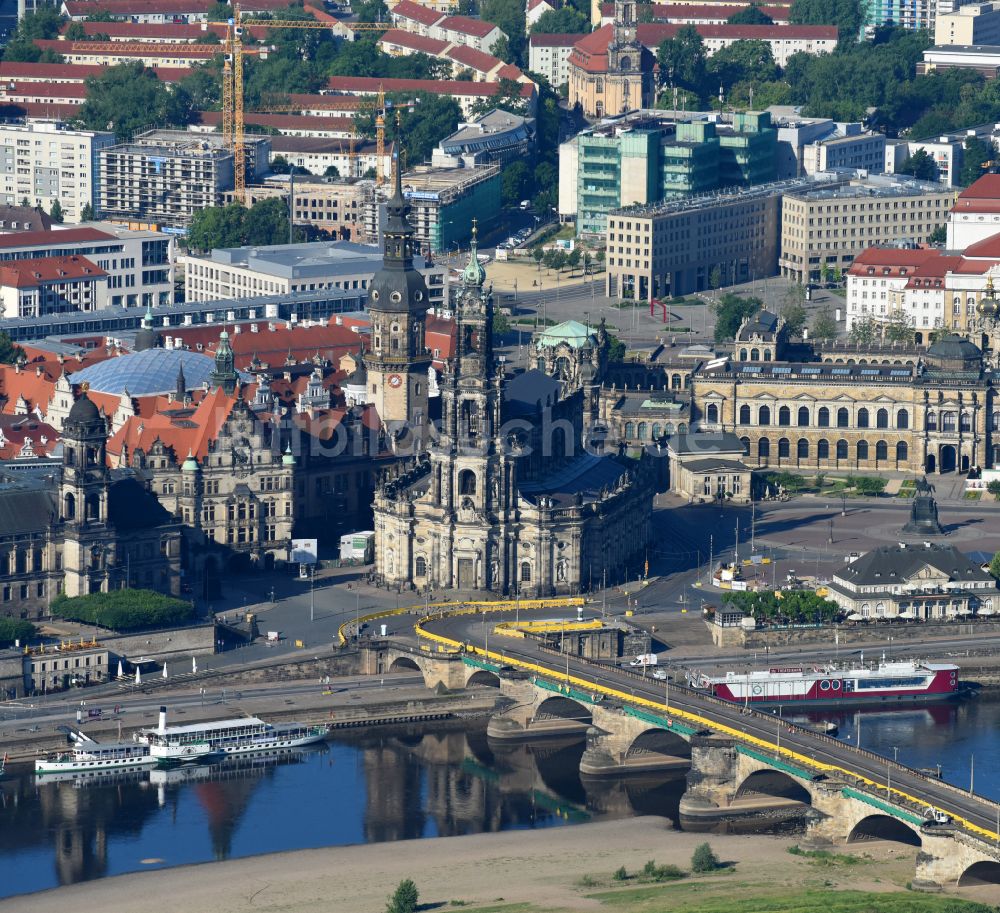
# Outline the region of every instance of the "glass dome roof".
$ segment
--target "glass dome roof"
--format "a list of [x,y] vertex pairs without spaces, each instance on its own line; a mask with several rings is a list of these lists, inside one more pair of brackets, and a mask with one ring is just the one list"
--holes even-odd
[[167,393],[176,391],[178,371],[183,367],[187,390],[199,389],[208,380],[215,367],[214,359],[207,355],[187,350],[154,348],[108,359],[70,375],[69,380],[72,384],[88,383],[90,389],[99,392],[119,395],[127,389],[131,396],[142,396]]

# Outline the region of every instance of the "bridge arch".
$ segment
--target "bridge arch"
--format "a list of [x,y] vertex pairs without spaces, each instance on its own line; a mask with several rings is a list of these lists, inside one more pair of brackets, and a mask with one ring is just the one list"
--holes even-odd
[[573,699],[560,695],[556,695],[545,699],[539,704],[534,716],[536,722],[547,720],[571,720],[590,725],[592,721],[592,712],[590,708]]
[[399,656],[394,659],[389,667],[388,672],[391,673],[416,670],[414,671],[422,672],[419,665],[414,659],[406,656]]
[[962,873],[958,881],[958,887],[989,885],[1000,885],[1000,862],[986,860],[974,863]]
[[808,790],[794,778],[788,774],[778,770],[764,768],[747,775],[736,791],[734,799],[746,798],[755,795],[761,795],[798,801],[804,804],[812,805],[812,797]]
[[922,843],[920,836],[914,829],[898,819],[888,815],[874,814],[862,818],[852,829],[848,837],[848,843],[869,840],[887,840],[902,843],[906,845],[920,847]]
[[626,761],[652,756],[651,760],[658,757],[679,758],[691,759],[691,748],[689,743],[681,736],[669,730],[657,727],[645,730],[633,739],[625,753]]
[[500,677],[497,673],[484,669],[478,669],[470,675],[467,685],[472,686],[483,686],[499,688],[501,683]]

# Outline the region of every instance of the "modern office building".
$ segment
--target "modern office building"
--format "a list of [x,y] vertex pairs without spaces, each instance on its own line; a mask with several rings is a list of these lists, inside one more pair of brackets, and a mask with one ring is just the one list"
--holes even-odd
[[[107,220],[151,224],[177,231],[186,231],[195,212],[204,208],[223,205],[225,192],[234,187],[233,154],[224,147],[222,134],[194,134],[183,131],[157,130],[138,135],[135,142],[107,147],[100,152],[100,214]],[[270,145],[267,137],[248,137],[246,144],[247,180],[259,180],[268,168]]]
[[29,206],[39,206],[49,211],[57,200],[67,223],[78,223],[84,216],[84,206],[95,207],[100,191],[99,155],[101,151],[113,145],[115,141],[113,133],[75,130],[58,121],[34,121],[24,124],[0,124],[0,172],[2,179],[0,190],[0,204],[18,205],[27,200]]
[[[178,262],[184,267],[186,299],[193,302],[265,295],[281,295],[332,288],[350,291],[366,290],[373,275],[382,262],[379,248],[347,242],[314,242],[301,244],[217,249],[204,257],[190,255],[179,257]],[[424,275],[431,305],[443,305],[447,279],[445,266],[436,266],[425,257],[414,254],[415,268]]]
[[960,6],[951,13],[938,13],[934,30],[934,42],[936,46],[949,46],[1000,45],[1000,3],[989,2],[987,3],[972,3]]
[[454,133],[442,140],[438,148],[433,151],[432,164],[441,167],[473,166],[496,163],[503,167],[518,159],[528,158],[533,153],[535,138],[535,128],[534,119],[522,117],[502,109],[494,109],[469,122],[460,123]]
[[608,213],[622,207],[653,204],[660,201],[732,186],[742,186],[773,181],[776,171],[776,133],[766,112],[737,113],[724,119],[717,115],[699,116],[693,120],[678,118],[678,112],[640,111],[607,121],[578,135],[560,146],[560,215],[565,219],[576,217],[578,236],[603,236]]
[[935,229],[946,223],[957,193],[936,183],[898,177],[872,176],[833,187],[807,187],[785,194],[781,214],[781,246],[780,267],[782,275],[802,283],[821,279],[823,275],[846,271],[859,253],[869,246],[897,243],[914,245],[924,243]]
[[[85,258],[106,275],[106,281],[97,283],[95,303],[85,309],[113,307],[161,307],[173,303],[173,240],[169,235],[151,230],[133,230],[105,223],[89,223],[79,227],[48,231],[0,234],[0,266],[28,260]],[[18,316],[8,312],[5,316]]]
[[865,130],[861,123],[837,123],[833,132],[805,146],[802,163],[804,173],[811,174],[842,170],[864,171],[874,175],[884,171],[886,138],[884,134]]
[[716,193],[611,211],[607,218],[606,293],[609,297],[666,298],[773,275],[777,272],[781,195],[809,184],[809,179],[797,179],[741,190]]

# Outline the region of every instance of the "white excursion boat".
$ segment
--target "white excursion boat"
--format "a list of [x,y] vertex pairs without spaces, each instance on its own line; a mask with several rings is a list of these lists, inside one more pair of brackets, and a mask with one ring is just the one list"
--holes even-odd
[[157,729],[140,729],[135,738],[141,744],[146,745],[155,761],[168,763],[186,760],[186,752],[193,750],[228,756],[298,747],[323,741],[327,735],[327,728],[292,722],[271,724],[255,717],[231,719],[175,726],[166,726],[166,707],[161,707]]
[[76,741],[70,750],[51,753],[35,760],[35,771],[36,775],[53,774],[72,774],[149,767],[156,764],[157,760],[152,757],[148,746],[120,741],[105,743],[95,741],[82,733],[78,733],[75,737]]

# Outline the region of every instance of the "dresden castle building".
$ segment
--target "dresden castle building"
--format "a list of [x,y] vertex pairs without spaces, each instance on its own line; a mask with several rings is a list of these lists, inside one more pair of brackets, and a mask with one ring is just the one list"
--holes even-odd
[[[438,378],[441,417],[423,429],[427,399],[418,392],[417,380],[425,371],[426,354],[410,343],[421,338],[427,296],[423,281],[407,259],[413,235],[400,187],[389,204],[384,266],[372,282],[369,300],[374,340],[382,340],[370,358],[369,377],[398,378],[394,389],[408,394],[379,400],[390,411],[381,416],[388,426],[405,425],[418,429],[425,446],[384,473],[375,491],[376,573],[383,584],[426,590],[488,591],[529,596],[575,593],[639,570],[647,556],[657,458],[647,451],[606,453],[590,422],[594,415],[609,344],[603,325],[595,330],[571,322],[548,330],[537,339],[535,367],[507,375],[494,355],[491,334],[494,301],[474,245],[453,302],[456,331],[454,354]],[[396,326],[393,373],[386,374],[385,339],[391,344]]]

